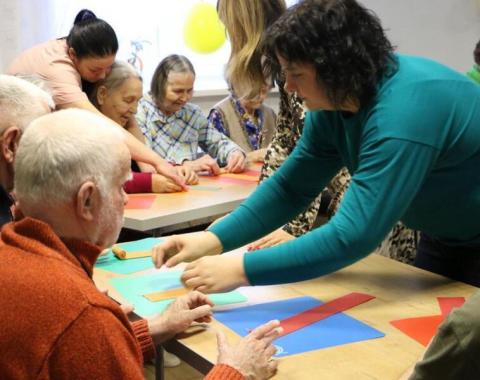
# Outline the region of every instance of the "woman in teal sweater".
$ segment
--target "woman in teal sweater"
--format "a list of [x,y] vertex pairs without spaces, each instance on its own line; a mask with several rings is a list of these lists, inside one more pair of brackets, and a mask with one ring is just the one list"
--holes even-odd
[[[395,55],[377,17],[354,0],[305,0],[289,10],[269,30],[265,38],[266,63],[280,65],[286,77],[285,89],[297,93],[311,111],[306,116],[304,132],[295,150],[278,171],[266,181],[236,210],[204,232],[193,237],[173,237],[154,249],[154,260],[157,266],[172,266],[183,261],[189,261],[182,278],[186,286],[206,292],[224,291],[244,285],[264,285],[300,281],[330,273],[358,261],[370,253],[399,219],[410,227],[424,232],[416,261],[417,265],[459,280],[480,285],[480,140],[480,88],[464,76],[440,64],[423,58]],[[342,166],[346,166],[352,175],[352,182],[335,216],[325,225],[303,236],[281,245],[235,256],[210,256],[239,247],[277,228],[304,208]]]

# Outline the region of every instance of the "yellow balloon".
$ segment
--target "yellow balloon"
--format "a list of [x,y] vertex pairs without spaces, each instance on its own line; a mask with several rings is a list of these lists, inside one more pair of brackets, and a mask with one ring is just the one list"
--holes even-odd
[[225,41],[225,28],[219,19],[215,8],[213,5],[205,3],[197,3],[192,9],[188,15],[184,29],[184,41],[189,48],[196,52],[205,54],[213,52],[221,47]]

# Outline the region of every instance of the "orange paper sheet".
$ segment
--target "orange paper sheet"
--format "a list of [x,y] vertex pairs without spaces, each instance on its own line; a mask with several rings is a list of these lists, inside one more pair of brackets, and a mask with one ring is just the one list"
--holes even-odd
[[188,290],[185,288],[173,288],[175,289],[164,290],[143,295],[147,299],[152,302],[158,302],[162,301],[179,297],[184,295],[188,293]]
[[462,306],[465,301],[464,297],[438,297],[437,299],[441,311],[440,315],[427,316],[421,317],[416,317],[392,321],[390,323],[395,327],[424,346],[427,346],[436,333],[439,326],[454,308]]

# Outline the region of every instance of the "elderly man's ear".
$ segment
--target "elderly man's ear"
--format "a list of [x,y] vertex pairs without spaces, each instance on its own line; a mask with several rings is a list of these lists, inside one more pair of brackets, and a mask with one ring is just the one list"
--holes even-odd
[[97,187],[95,183],[91,181],[85,181],[80,187],[77,193],[76,201],[76,205],[77,215],[83,219],[90,222],[95,220],[99,212],[100,203],[101,201],[99,192]]
[[11,126],[6,129],[2,135],[1,142],[1,153],[3,158],[7,163],[12,164],[14,160],[18,146],[19,140],[20,140],[21,132],[19,128],[15,126]]

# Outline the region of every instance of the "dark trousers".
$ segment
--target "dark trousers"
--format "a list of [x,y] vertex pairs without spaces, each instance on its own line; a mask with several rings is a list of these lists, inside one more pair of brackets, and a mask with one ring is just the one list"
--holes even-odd
[[475,286],[480,287],[480,246],[476,247],[456,246],[447,245],[439,239],[435,239],[421,232],[420,241],[414,263],[415,266],[444,276],[459,281]]

